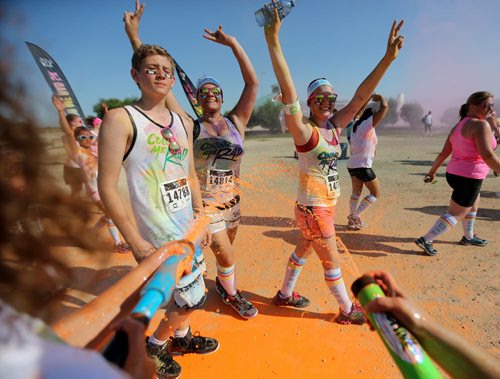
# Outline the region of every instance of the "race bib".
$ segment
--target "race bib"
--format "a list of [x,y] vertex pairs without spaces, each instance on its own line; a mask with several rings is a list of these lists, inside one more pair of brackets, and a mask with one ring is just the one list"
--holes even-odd
[[336,173],[329,175],[325,176],[325,181],[326,181],[328,196],[330,197],[334,197],[339,191],[339,186],[340,188],[339,182],[339,178],[337,173]]
[[234,183],[233,170],[228,170],[208,169],[207,176],[207,191],[212,192],[232,192],[234,188]]
[[186,207],[187,206],[191,206],[191,194],[187,179],[186,177],[168,182],[161,183],[160,188],[165,204],[167,208],[170,212],[175,212]]

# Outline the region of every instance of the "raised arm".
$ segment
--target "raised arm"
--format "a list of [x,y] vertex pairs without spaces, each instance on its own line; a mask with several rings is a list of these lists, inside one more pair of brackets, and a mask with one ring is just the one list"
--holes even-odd
[[390,274],[382,271],[373,271],[366,274],[373,277],[379,284],[386,294],[386,297],[380,297],[366,305],[367,311],[377,313],[390,312],[407,328],[412,332],[429,356],[454,378],[500,378],[500,366],[498,360],[493,356],[479,349],[458,335],[447,329],[415,307],[398,286]]
[[245,85],[239,100],[236,105],[230,113],[234,117],[240,121],[243,127],[245,127],[249,120],[254,106],[258,91],[258,79],[253,66],[248,56],[236,38],[223,32],[222,25],[219,25],[218,29],[213,32],[206,28],[203,37],[211,41],[230,47],[239,65]]
[[379,109],[373,116],[373,120],[372,124],[375,128],[384,118],[387,113],[388,109],[388,105],[386,100],[385,97],[379,94],[373,94],[372,96],[372,100],[379,103]]
[[62,100],[58,97],[52,94],[52,102],[54,106],[58,112],[59,123],[60,127],[64,134],[64,136],[68,143],[66,144],[68,148],[71,155],[71,159],[76,160],[78,153],[78,145],[74,135],[74,133],[69,124],[66,117],[64,110],[64,104]]
[[275,21],[270,25],[264,28],[265,37],[273,67],[275,74],[281,89],[282,101],[284,105],[284,114],[285,124],[292,136],[295,144],[300,146],[306,144],[310,139],[312,132],[312,128],[304,124],[303,119],[303,114],[299,107],[297,92],[287,63],[281,48],[279,37],[279,31],[281,27],[281,21],[278,15],[277,9],[275,9]]
[[134,224],[127,213],[118,189],[118,183],[122,165],[122,161],[131,143],[133,132],[132,126],[129,117],[124,109],[119,108],[108,111],[104,117],[99,136],[99,155],[98,160],[99,164],[98,187],[99,193],[107,213],[114,222],[128,243],[133,248],[135,257],[145,257],[156,249],[148,242],[143,240]]
[[435,160],[431,168],[423,181],[432,183],[434,181],[436,173],[439,168],[452,152],[452,148],[450,140],[451,136],[454,131],[456,126],[451,129],[451,130],[443,146],[442,151],[438,155]]
[[346,127],[348,123],[352,120],[358,111],[362,106],[370,97],[374,90],[380,82],[382,78],[391,64],[396,58],[404,42],[404,38],[399,32],[404,22],[403,20],[397,24],[395,20],[392,25],[390,34],[388,39],[386,53],[374,69],[365,79],[358,88],[354,96],[347,106],[337,112],[332,116],[332,120],[335,126],[342,128]]

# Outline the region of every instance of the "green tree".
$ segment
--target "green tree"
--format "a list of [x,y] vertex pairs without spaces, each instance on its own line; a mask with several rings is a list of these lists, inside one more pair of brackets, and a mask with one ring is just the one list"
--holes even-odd
[[259,107],[254,109],[251,116],[249,121],[248,126],[251,127],[259,125],[272,131],[275,132],[281,131],[281,128],[279,119],[279,115],[281,108],[281,106],[271,100],[269,100],[263,104]]
[[115,98],[108,98],[106,99],[100,98],[98,102],[93,106],[93,110],[98,118],[103,118],[105,112],[103,106],[104,102],[107,106],[109,110],[122,107],[126,105],[129,105],[137,101],[139,99],[136,97],[127,97],[122,100]]
[[402,106],[399,115],[401,119],[409,124],[413,128],[417,128],[421,126],[423,116],[425,115],[423,107],[417,103],[407,103]]

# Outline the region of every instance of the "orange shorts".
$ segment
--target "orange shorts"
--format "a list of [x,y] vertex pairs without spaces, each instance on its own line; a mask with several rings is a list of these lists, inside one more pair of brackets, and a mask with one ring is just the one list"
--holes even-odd
[[335,210],[335,206],[328,207],[314,206],[305,206],[296,202],[295,211],[295,218],[305,240],[324,239],[330,238],[335,235],[334,222]]

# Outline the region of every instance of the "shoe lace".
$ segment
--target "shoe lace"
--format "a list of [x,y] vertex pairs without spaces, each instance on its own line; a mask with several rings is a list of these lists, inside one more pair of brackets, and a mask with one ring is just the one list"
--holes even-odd
[[250,310],[253,306],[249,301],[242,296],[241,295],[239,291],[238,290],[234,297],[229,297],[229,300],[236,304],[239,310],[242,311],[246,311]]
[[198,349],[204,349],[208,344],[208,338],[206,337],[201,336],[199,331],[197,331],[193,333],[192,338],[189,345],[193,348]]

